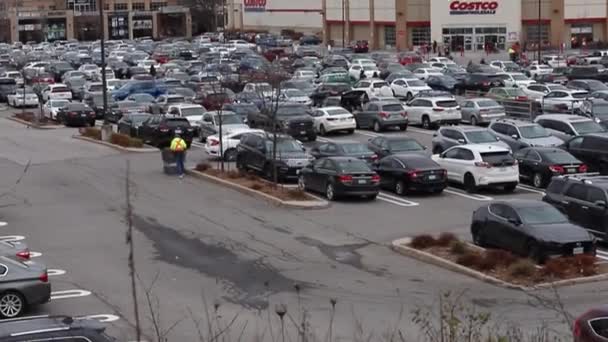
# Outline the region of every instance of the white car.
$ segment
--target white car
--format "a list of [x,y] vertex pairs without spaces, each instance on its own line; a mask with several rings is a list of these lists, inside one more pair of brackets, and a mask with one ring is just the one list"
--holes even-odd
[[518,69],[519,65],[511,61],[504,61],[496,60],[490,62],[489,66],[495,69],[503,71],[508,70]]
[[540,99],[541,103],[541,106],[544,111],[570,111],[579,108],[582,104],[585,99],[588,95],[588,92],[583,90],[563,89],[555,90],[550,92]]
[[283,102],[292,103],[303,104],[308,106],[312,105],[312,101],[310,97],[300,90],[298,89],[284,89],[279,97],[279,101]]
[[359,58],[352,61],[352,64],[355,64],[363,66],[364,65],[371,65],[376,66],[376,62],[372,59],[363,58]]
[[264,134],[264,131],[259,129],[244,128],[242,129],[236,129],[223,134],[222,145],[223,151],[220,152],[220,140],[219,135],[212,135],[206,138],[205,151],[211,156],[219,158],[224,158],[225,161],[236,161],[237,152],[236,148],[243,134],[248,134],[255,133]]
[[111,59],[116,59],[120,61],[123,61],[124,57],[128,54],[128,52],[123,50],[115,50],[110,52],[109,57]]
[[66,80],[74,78],[87,78],[87,75],[84,73],[80,71],[76,70],[70,70],[63,74],[61,80],[62,78],[62,83],[65,83]]
[[86,79],[93,79],[97,73],[98,74],[100,72],[100,68],[97,65],[93,64],[84,64],[79,67],[78,70],[79,71],[85,74]]
[[550,74],[553,72],[553,68],[547,65],[542,64],[538,65],[539,64],[535,65],[532,65],[527,68],[526,73],[531,78],[535,79],[540,75]]
[[109,91],[113,91],[119,89],[124,84],[122,80],[116,79],[107,79],[106,82],[107,90]]
[[360,90],[365,91],[369,99],[373,96],[380,95],[380,90],[384,87],[388,87],[390,88],[387,82],[382,80],[377,79],[373,79],[369,80],[365,79],[358,82],[353,88],[353,90]]
[[354,133],[356,126],[356,122],[354,116],[347,110],[341,107],[323,107],[315,110],[312,114],[315,129],[320,135],[324,135],[329,132],[340,131],[346,131],[350,134]]
[[72,100],[72,92],[67,86],[63,84],[58,83],[56,84],[51,84],[46,86],[42,91],[42,98],[45,102],[51,99],[63,99]]
[[45,67],[49,65],[51,63],[47,62],[43,62],[40,61],[36,62],[32,62],[25,65],[23,69],[24,71],[25,72],[29,70],[35,74],[45,72]]
[[427,130],[442,124],[459,124],[462,118],[462,115],[460,107],[453,96],[443,96],[439,97],[423,97],[415,98],[406,104],[405,109],[409,117],[409,124],[420,125]]
[[59,109],[69,103],[71,101],[64,99],[52,99],[48,101],[43,105],[43,113],[44,117],[46,117],[52,120],[56,120]]
[[0,77],[1,77],[14,79],[18,87],[22,87],[24,83],[24,79],[22,74],[18,71],[7,71],[0,75]]
[[522,91],[532,100],[539,100],[543,98],[547,94],[555,90],[570,90],[563,85],[557,84],[546,83],[544,84],[532,84],[526,87],[521,87]]
[[443,74],[439,68],[418,68],[413,71],[413,74],[417,77],[422,80],[426,80],[429,76],[433,75],[434,76],[442,76]]
[[239,49],[251,49],[256,47],[256,44],[250,43],[244,40],[233,40],[229,41],[229,50],[233,51]]
[[432,57],[426,62],[430,63],[434,63],[451,64],[456,64],[454,61],[446,57]]
[[145,59],[147,60],[142,60],[137,63],[137,66],[140,67],[147,69],[145,70],[150,70],[151,66],[155,66],[154,67],[157,71],[160,66],[160,64],[154,60],[152,59]]
[[261,83],[248,83],[244,86],[243,91],[243,92],[247,93],[251,93],[255,94],[261,98],[272,98],[275,92],[273,91],[272,87],[269,83],[263,82],[259,82]]
[[178,104],[176,105],[170,105],[167,110],[167,113],[181,117],[185,118],[189,121],[192,126],[198,126],[203,116],[207,110],[203,106],[196,104]]
[[294,72],[293,79],[300,80],[313,80],[316,76],[315,72],[314,72],[311,70],[298,70]]
[[[116,78],[115,74],[113,70],[109,68],[107,68],[106,70],[105,68],[106,80],[114,79]],[[100,70],[99,68],[98,72],[93,74],[93,80],[101,82],[102,80],[101,68]]]
[[562,67],[566,67],[567,63],[566,59],[562,56],[554,55],[545,55],[541,57],[545,63],[552,68]]
[[352,63],[354,64],[349,68],[349,75],[358,80],[360,79],[362,69],[367,79],[368,78],[370,78],[377,77],[380,73],[380,71],[376,65],[365,64],[363,65],[356,64]]
[[390,86],[394,93],[395,97],[400,97],[405,98],[408,102],[421,91],[429,91],[433,89],[426,84],[426,83],[418,79],[410,79],[400,78],[393,81]]
[[17,108],[18,107],[38,107],[38,97],[31,89],[27,89],[24,97],[23,89],[17,89],[16,93],[7,95],[7,105]]
[[498,74],[501,79],[506,87],[517,87],[528,86],[536,82],[529,78],[522,73],[502,73]]
[[432,159],[436,162],[443,168],[447,170],[449,181],[463,184],[467,192],[475,193],[479,187],[504,187],[505,192],[513,192],[519,182],[519,173],[518,164],[511,154],[509,149],[499,146],[487,144],[472,144],[470,145],[461,145],[455,146],[438,155],[433,155]]

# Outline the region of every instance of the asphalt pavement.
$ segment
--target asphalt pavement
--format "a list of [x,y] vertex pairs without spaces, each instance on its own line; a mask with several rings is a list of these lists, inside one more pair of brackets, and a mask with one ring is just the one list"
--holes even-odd
[[[473,195],[453,186],[439,196],[398,196],[385,192],[374,202],[351,201],[339,202],[324,210],[293,210],[275,207],[265,202],[216,185],[187,177],[181,180],[163,174],[160,156],[154,153],[130,154],[71,138],[77,129],[67,128],[45,131],[31,129],[0,117],[0,221],[7,223],[0,228],[4,238],[24,238],[32,249],[40,254],[32,260],[44,262],[54,272],[51,278],[55,299],[29,314],[108,315],[109,332],[123,341],[133,341],[133,306],[127,262],[125,198],[127,160],[130,164],[136,269],[138,276],[139,305],[146,340],[153,340],[154,331],[144,293],[150,287],[151,306],[165,329],[178,322],[168,335],[168,341],[196,341],[198,334],[195,321],[206,321],[205,305],[219,304],[220,319],[226,324],[236,315],[234,336],[242,329],[248,334],[264,333],[267,339],[269,320],[277,333],[278,319],[274,312],[276,304],[286,304],[289,313],[297,319],[301,306],[307,309],[311,327],[322,339],[327,331],[331,298],[337,299],[334,335],[344,340],[351,340],[359,321],[366,331],[380,334],[397,321],[402,311],[402,331],[409,337],[416,330],[410,321],[412,309],[437,303],[441,291],[466,291],[465,301],[488,311],[500,322],[516,322],[529,331],[535,330],[542,320],[553,328],[568,330],[551,311],[529,305],[529,295],[497,287],[398,255],[387,248],[392,240],[417,233],[451,231],[467,239],[471,211],[493,199],[520,198],[540,199],[543,192],[522,184],[512,195],[490,190]],[[577,315],[595,304],[607,287],[603,282],[560,289],[561,298],[568,309]],[[381,134],[408,134],[429,147],[433,132],[411,127],[405,132],[386,132]],[[366,141],[377,133],[357,130],[353,135],[332,135],[321,139]],[[188,154],[190,167],[207,157],[198,143]]]

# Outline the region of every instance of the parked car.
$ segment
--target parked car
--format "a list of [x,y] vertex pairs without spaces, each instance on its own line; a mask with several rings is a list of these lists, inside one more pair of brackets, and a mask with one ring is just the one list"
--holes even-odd
[[160,148],[168,147],[175,134],[179,134],[186,142],[189,149],[196,132],[195,128],[190,125],[189,121],[185,118],[177,117],[170,115],[152,115],[147,121],[143,122],[139,128],[139,138],[143,140],[144,142]]
[[398,101],[374,101],[363,105],[362,110],[353,112],[357,128],[372,128],[376,133],[391,127],[398,127],[402,132],[406,130],[409,122],[407,113]]
[[608,338],[608,305],[597,305],[576,318],[573,325],[573,330],[574,342],[605,342]]
[[362,197],[372,200],[378,195],[380,178],[370,167],[367,163],[359,159],[350,157],[326,157],[314,161],[300,170],[298,178],[298,185],[300,189],[313,191],[322,193],[331,201],[347,196]]
[[13,94],[9,94],[7,97],[7,102],[8,106],[11,106],[16,108],[29,107],[38,107],[39,103],[38,95],[30,88],[23,89],[19,89]]
[[123,100],[130,95],[138,93],[144,93],[149,94],[155,97],[166,93],[167,89],[162,82],[152,81],[145,81],[131,80],[124,85],[120,88],[112,92],[112,97],[116,100]]
[[603,133],[607,132],[606,128],[589,118],[576,115],[560,114],[545,114],[536,117],[534,121],[549,131],[550,134],[557,137],[563,141],[566,141],[575,136],[583,135],[593,133]]
[[462,101],[460,104],[462,118],[462,122],[469,123],[474,126],[481,124],[488,124],[493,120],[502,119],[506,117],[505,108],[493,99],[485,98],[472,98]]
[[379,158],[383,158],[389,155],[396,154],[403,154],[410,153],[424,155],[430,155],[426,150],[426,147],[419,143],[416,139],[405,136],[380,136],[369,139],[368,146]]
[[491,88],[504,86],[504,84],[501,80],[494,77],[490,74],[482,73],[471,73],[464,76],[455,86],[455,92],[459,94],[464,95],[466,91],[488,92]]
[[517,101],[528,101],[528,97],[522,89],[510,87],[495,87],[488,90],[487,96],[498,100]]
[[536,80],[539,76],[540,75],[546,75],[550,74],[554,71],[553,70],[550,66],[543,64],[537,64],[529,66],[525,69],[525,73],[527,76]]
[[555,147],[560,145],[564,142],[560,139],[551,135],[548,131],[538,124],[529,122],[511,119],[494,120],[489,126],[489,128],[492,132],[494,134],[508,145],[513,152],[525,147]]
[[15,319],[4,320],[0,328],[0,340],[8,342],[35,341],[53,341],[96,342],[112,342],[116,340],[108,336],[105,332],[106,326],[97,320],[85,318],[81,318],[75,319],[71,317],[54,315],[53,316],[44,315],[40,316],[32,316]]
[[420,125],[426,129],[431,129],[438,126],[448,124],[459,124],[462,119],[460,107],[453,96],[430,96],[420,95],[420,96],[407,103],[405,107],[410,123],[416,125]]
[[239,116],[232,112],[226,111],[209,111],[202,114],[202,119],[198,122],[199,132],[199,137],[201,142],[205,142],[208,136],[219,134],[220,130],[220,122],[222,127],[222,132],[225,133],[235,130],[240,130],[250,128],[245,124],[244,124]]
[[576,175],[578,176],[558,177],[554,177],[546,190],[546,194],[543,198],[544,201],[554,206],[567,216],[570,221],[584,228],[601,240],[606,241],[606,235],[608,231],[608,210],[606,192],[608,188],[608,179],[604,176],[594,176]]
[[542,188],[546,187],[552,177],[556,176],[581,173],[587,172],[587,166],[582,162],[568,152],[558,148],[536,147],[527,147],[515,152],[514,156],[518,161],[520,176],[521,179],[531,182],[535,187]]
[[8,95],[13,94],[16,92],[17,88],[17,84],[15,79],[8,77],[3,77],[5,78],[0,78],[0,102],[6,102],[7,100]]
[[[50,301],[51,295],[51,288],[46,267],[41,264],[29,261],[27,263],[11,256],[0,256],[0,273],[2,277],[0,280],[0,302],[8,304],[0,306],[0,318],[12,319],[22,315],[27,309]],[[2,329],[0,329],[0,336],[2,336]],[[3,323],[2,328],[5,328]]]
[[583,101],[577,111],[582,115],[594,120],[597,123],[608,129],[608,101],[601,99],[588,99]]
[[57,99],[65,99],[72,100],[72,93],[70,89],[64,84],[57,83],[55,84],[51,84],[42,89],[41,93],[43,101],[47,101],[52,98]]
[[117,123],[117,131],[118,133],[127,135],[135,138],[139,138],[139,129],[144,122],[150,119],[153,114],[138,112],[129,112],[123,115]]
[[61,108],[65,106],[70,103],[70,101],[65,99],[51,99],[44,104],[42,109],[44,117],[48,118],[52,120],[57,120],[57,114]]
[[535,79],[537,83],[546,84],[558,84],[563,85],[567,84],[568,80],[568,78],[562,74],[556,73],[552,73],[550,74],[542,74],[538,75]]
[[109,107],[109,111],[104,115],[106,120],[113,123],[117,123],[121,118],[124,114],[132,112],[145,112],[147,108],[136,102],[132,101],[124,100],[126,101],[121,101],[113,102]]
[[354,133],[356,126],[355,118],[352,114],[342,107],[325,107],[314,110],[311,115],[313,117],[315,130],[321,135],[323,136],[330,132],[345,131],[349,134]]
[[558,90],[553,90],[540,99],[543,112],[569,112],[571,113],[581,106],[582,102],[588,95],[588,91],[578,90],[570,90],[572,89],[565,90],[562,89]]
[[467,192],[473,193],[482,187],[502,187],[504,191],[509,193],[514,191],[519,181],[519,173],[517,165],[517,161],[513,158],[509,149],[503,147],[487,144],[474,144],[472,145],[461,145],[452,147],[441,154],[436,154],[432,157],[439,165],[447,170],[449,181],[463,184]]
[[247,123],[248,117],[251,113],[252,116],[256,115],[260,115],[261,113],[260,109],[256,105],[249,103],[227,103],[222,106],[222,110],[230,111],[236,113],[241,119],[245,123]]
[[379,158],[365,143],[354,141],[344,141],[342,140],[338,142],[331,141],[325,142],[318,142],[310,149],[310,153],[313,157],[317,158],[340,156],[358,158],[366,162],[370,165]]
[[510,201],[496,201],[485,205],[474,211],[471,224],[471,233],[474,243],[481,246],[491,246],[506,250],[518,255],[530,258],[542,264],[553,255],[570,256],[584,254],[595,255],[595,244],[593,236],[579,226],[569,222],[567,218],[552,206],[537,200],[527,200],[519,199]]
[[587,93],[592,93],[596,91],[603,91],[608,90],[608,86],[601,82],[597,80],[591,79],[579,79],[575,80],[570,80],[565,86],[571,89],[583,90],[589,92]]
[[532,84],[528,86],[522,87],[521,89],[529,99],[534,100],[540,100],[546,95],[552,91],[557,90],[565,90],[569,89],[560,84],[544,83],[546,84]]
[[453,77],[449,75],[433,75],[429,76],[426,80],[427,85],[433,90],[437,90],[453,92],[458,81]]
[[425,82],[418,79],[395,79],[390,85],[391,88],[395,97],[403,98],[407,101],[409,101],[421,91],[425,91],[432,90]]
[[73,102],[69,102],[64,105],[57,110],[57,114],[55,119],[59,122],[67,126],[95,126],[96,115],[94,111],[87,105],[83,103]]
[[509,72],[505,73],[501,73],[496,76],[502,80],[505,87],[525,87],[535,83],[535,81],[529,78],[522,73],[514,72]]
[[388,156],[379,160],[373,169],[380,175],[380,187],[394,191],[398,195],[405,195],[413,191],[436,193],[441,193],[447,186],[447,171],[427,156],[412,154],[399,154]]
[[440,154],[444,151],[456,145],[477,144],[487,144],[494,145],[510,149],[508,145],[500,140],[491,132],[486,128],[470,126],[449,126],[440,128],[433,134],[432,147],[433,154]]
[[237,146],[240,142],[241,138],[244,134],[264,134],[264,130],[245,128],[241,128],[228,131],[222,134],[223,137],[220,151],[220,139],[219,135],[212,135],[206,138],[205,150],[210,156],[224,159],[225,161],[232,162],[236,161],[237,155]]
[[590,172],[598,172],[604,175],[608,175],[608,134],[604,133],[594,133],[575,137],[565,142],[561,147],[563,149],[567,151],[586,164]]
[[[265,132],[261,134],[255,133],[245,134],[241,137],[241,141],[237,146],[237,152],[236,165],[239,170],[247,171],[250,170],[260,172],[266,179],[273,180],[275,171],[279,180],[294,180],[298,178],[298,174],[301,169],[314,159],[297,140],[288,135],[280,134],[275,135],[272,133]],[[273,151],[276,151],[276,159],[273,159]],[[276,148],[274,148],[274,142],[276,138]]]

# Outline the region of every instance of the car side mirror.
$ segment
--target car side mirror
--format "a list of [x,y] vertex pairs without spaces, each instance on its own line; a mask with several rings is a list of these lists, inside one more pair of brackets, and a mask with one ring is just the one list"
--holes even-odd
[[599,201],[595,201],[594,204],[599,207],[606,209],[607,207],[607,205],[605,201],[597,200]]
[[464,144],[467,142],[465,140],[461,138],[461,139],[456,140],[459,142],[457,143]]
[[512,137],[512,138],[516,140],[519,140],[519,136],[516,134],[514,134],[510,136]]
[[521,225],[521,221],[519,219],[515,218],[509,218],[508,221],[510,223],[516,226],[517,226]]

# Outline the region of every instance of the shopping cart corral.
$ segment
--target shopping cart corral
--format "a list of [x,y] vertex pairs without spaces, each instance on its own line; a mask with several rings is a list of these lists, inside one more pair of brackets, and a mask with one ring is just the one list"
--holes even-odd
[[[178,173],[177,165],[176,160],[175,153],[168,148],[165,148],[161,150],[161,154],[163,163],[163,171],[165,174],[172,175],[177,175]],[[186,160],[186,151],[184,151],[184,164]]]

